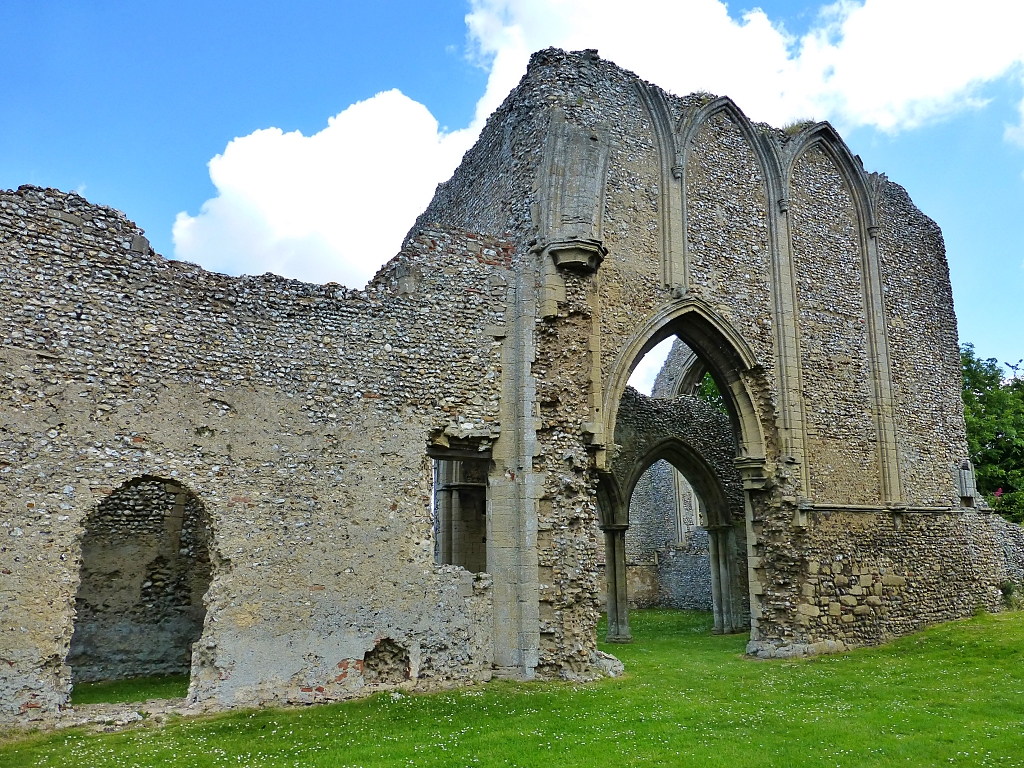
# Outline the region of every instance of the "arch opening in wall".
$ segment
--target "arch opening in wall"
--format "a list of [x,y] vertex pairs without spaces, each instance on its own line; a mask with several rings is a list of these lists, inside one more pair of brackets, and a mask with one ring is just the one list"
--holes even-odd
[[764,431],[752,397],[746,386],[745,376],[757,367],[757,361],[740,334],[705,302],[695,298],[687,298],[667,305],[646,320],[621,347],[604,392],[605,434],[614,434],[618,405],[636,370],[647,354],[676,336],[691,356],[690,377],[681,377],[673,394],[679,394],[683,381],[691,381],[697,373],[702,381],[706,372],[722,397],[721,404],[729,415],[736,444],[736,457],[763,463],[766,453]]
[[[665,460],[685,476],[705,506],[708,558],[716,632],[734,632],[753,627],[751,591],[747,568],[751,521],[746,495],[766,483],[764,431],[747,384],[757,367],[752,354],[737,332],[700,300],[689,298],[668,306],[652,317],[624,344],[609,378],[605,396],[605,433],[613,435],[615,449],[607,469],[601,473],[598,490],[599,509],[605,536],[609,641],[629,642],[628,605],[627,533],[633,522],[630,506],[635,486],[645,471],[658,460]],[[646,354],[677,336],[648,397],[626,386]]]
[[[747,534],[740,480],[735,470],[726,460],[731,439],[727,433],[728,422],[703,403],[697,405],[694,396],[682,396],[676,399],[663,401],[654,407],[654,417],[650,419],[651,402],[628,403],[623,406],[622,416],[638,432],[632,457],[627,451],[623,457],[624,474],[630,502],[626,531],[642,521],[632,519],[633,501],[639,480],[650,467],[661,461],[666,462],[685,478],[700,500],[702,530],[707,536],[707,582],[716,633],[733,633],[750,629],[750,604],[747,589]],[[674,424],[671,416],[665,417],[676,410]],[[628,440],[626,429],[619,433]],[[711,440],[702,439],[702,435],[711,435]],[[631,400],[637,397],[627,393]]]
[[659,459],[648,467],[637,482],[629,501],[629,524],[625,536],[628,599],[630,609],[654,607],[712,611],[714,607],[706,510],[698,494],[682,472],[665,459]]
[[[657,607],[712,611],[714,607],[706,511],[699,495],[681,471],[664,459],[659,459],[648,467],[637,482],[629,501],[629,527],[625,534],[627,589],[630,608]],[[647,353],[632,371],[629,384],[640,393],[661,400],[687,395],[695,395],[712,402],[725,413],[724,402],[705,366],[691,349],[678,337],[672,335]]]
[[197,496],[176,481],[144,475],[123,484],[96,505],[85,519],[80,570],[80,582],[75,601],[76,616],[67,662],[71,669],[73,683],[107,681],[130,678],[190,674],[193,646],[201,637],[207,613],[204,600],[213,576],[211,525],[207,511]]

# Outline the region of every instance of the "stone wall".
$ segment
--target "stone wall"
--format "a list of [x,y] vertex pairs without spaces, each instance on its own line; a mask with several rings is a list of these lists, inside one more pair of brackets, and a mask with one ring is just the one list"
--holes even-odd
[[[949,481],[950,470],[967,454],[960,389],[951,385],[959,382],[961,361],[958,347],[950,343],[956,324],[943,240],[939,226],[916,208],[904,189],[882,177],[872,177],[878,186],[879,248],[884,286],[886,327],[893,361],[894,415],[905,498],[909,504],[927,506],[955,506],[960,503]],[[950,436],[938,444],[928,436],[938,434]]]
[[626,536],[627,554],[631,563],[654,563],[654,553],[670,545],[678,543],[676,528],[675,469],[667,461],[659,460],[650,466],[636,483],[630,501],[630,526]]
[[795,652],[820,652],[879,643],[955,616],[965,616],[980,608],[996,612],[1005,606],[999,585],[1007,573],[1007,562],[997,532],[1001,527],[989,513],[966,512],[959,514],[907,514],[885,519],[879,515],[836,511],[814,515],[813,534],[804,552],[808,560],[808,575],[803,588],[805,599],[798,608],[799,622],[804,628],[803,642],[810,648],[785,649],[772,642],[753,642],[748,650],[762,656],[785,655]]
[[463,439],[485,449],[496,439],[504,311],[511,248],[500,240],[463,232],[424,231],[363,292],[301,283],[272,276],[231,278],[153,255],[141,231],[117,212],[90,204],[75,194],[25,187],[0,195],[0,376],[4,376],[0,466],[4,484],[0,569],[4,670],[0,683],[0,707],[5,717],[65,703],[72,679],[67,660],[87,522],[114,489],[143,476],[163,477],[191,489],[211,517],[211,558],[219,564],[205,602],[210,616],[193,660],[190,696],[227,705],[265,701],[314,701],[358,695],[366,684],[357,665],[383,636],[407,649],[414,685],[490,676],[493,633],[489,576],[433,563],[429,443]]
[[665,552],[660,554],[657,575],[659,588],[658,605],[670,608],[711,611],[713,609],[711,567],[707,530],[698,527],[691,534],[688,540],[684,543],[667,547]]
[[1005,576],[1005,580],[1013,583],[1016,592],[1024,592],[1024,529],[1020,525],[1009,522],[996,515],[989,515],[986,520],[992,528],[991,534],[1001,549],[1003,562],[1002,567],[998,570]]
[[822,502],[876,505],[880,502],[880,482],[875,446],[879,438],[867,404],[871,401],[867,330],[861,319],[864,313],[862,263],[856,214],[853,199],[836,165],[821,147],[811,147],[796,161],[790,183],[793,254],[798,302],[801,309],[800,361],[804,388],[809,402],[805,431],[808,453],[816,459],[810,466],[810,497]]

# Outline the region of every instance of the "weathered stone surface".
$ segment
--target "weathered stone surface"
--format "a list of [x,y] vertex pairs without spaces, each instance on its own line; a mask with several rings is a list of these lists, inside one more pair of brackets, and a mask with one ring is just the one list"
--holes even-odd
[[[210,578],[201,635],[192,648],[190,702],[212,707],[341,699],[389,686],[428,688],[504,676],[589,679],[618,669],[596,650],[601,541],[623,639],[628,640],[626,547],[630,489],[653,456],[704,471],[702,494],[720,500],[706,527],[709,569],[732,590],[711,597],[725,632],[738,607],[751,628],[750,653],[766,658],[830,652],[872,643],[1001,603],[1000,583],[1024,580],[1024,535],[959,494],[954,478],[966,456],[955,319],[940,232],[896,184],[865,170],[827,123],[792,134],[751,122],[726,98],[669,95],[591,53],[535,53],[529,69],[405,239],[401,252],[361,291],[265,276],[228,277],[159,257],[126,216],[68,193],[30,187],[0,193],[0,505],[0,718],[26,721],[67,705],[76,600],[87,600],[90,575],[82,559],[102,501],[149,477],[193,495],[208,515]],[[434,463],[469,458],[486,467],[484,532],[482,572],[436,561]],[[706,370],[722,393],[729,414],[636,401],[625,385],[642,353],[671,335],[682,339],[672,399]],[[655,417],[626,440],[629,408]],[[658,456],[655,431],[675,448]],[[479,547],[462,562],[478,569]]]
[[202,601],[210,584],[211,566],[209,518],[199,501],[180,487],[155,478],[144,478],[123,486],[99,502],[94,513],[85,519],[80,580],[75,602],[75,628],[67,660],[76,683],[143,676],[190,673],[192,644],[201,637],[206,611]]

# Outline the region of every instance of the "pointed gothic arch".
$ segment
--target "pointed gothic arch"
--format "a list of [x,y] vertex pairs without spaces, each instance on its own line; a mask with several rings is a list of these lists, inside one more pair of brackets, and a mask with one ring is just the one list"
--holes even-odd
[[623,344],[610,373],[605,391],[603,406],[605,435],[614,435],[617,412],[630,375],[643,356],[659,343],[670,336],[677,336],[689,346],[703,363],[723,395],[737,441],[737,457],[763,464],[767,453],[766,435],[755,405],[755,400],[747,385],[747,380],[759,366],[754,354],[738,332],[705,302],[693,296],[670,303],[649,317]]
[[877,240],[879,228],[875,214],[874,198],[860,159],[854,155],[829,122],[819,122],[803,131],[786,145],[782,180],[788,196],[796,166],[808,151],[817,147],[835,166],[851,198],[856,216],[857,242],[860,255],[865,319],[868,338],[868,360],[873,398],[872,415],[877,435],[877,458],[881,500],[888,505],[903,504],[903,484],[892,414],[895,397],[893,392],[890,354],[883,295],[882,276]]

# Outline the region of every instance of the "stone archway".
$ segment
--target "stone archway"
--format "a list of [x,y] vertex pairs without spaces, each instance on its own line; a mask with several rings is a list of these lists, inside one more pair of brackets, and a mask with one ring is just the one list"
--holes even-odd
[[704,502],[708,525],[715,631],[728,633],[750,628],[750,604],[747,574],[747,535],[743,484],[735,460],[735,442],[728,417],[698,397],[686,396],[670,399],[654,399],[627,388],[619,404],[615,433],[616,453],[609,472],[602,475],[599,501],[606,546],[608,642],[628,642],[630,638],[626,581],[625,532],[629,526],[629,501],[638,480],[653,462],[665,459],[685,475]]
[[[605,532],[609,641],[629,642],[625,541],[631,492],[643,472],[657,459],[666,459],[685,475],[709,509],[709,549],[717,565],[712,568],[716,631],[727,632],[757,627],[750,578],[747,571],[748,542],[753,541],[753,494],[771,489],[774,484],[768,474],[766,427],[759,405],[763,400],[763,373],[739,333],[705,302],[690,296],[666,306],[642,323],[621,348],[604,393],[604,434],[613,435],[614,449],[599,470],[598,502],[601,527]],[[710,375],[722,397],[726,415],[698,397],[684,395],[667,399],[649,399],[626,387],[630,374],[642,357],[662,340],[676,335],[685,346],[690,383],[695,385],[697,373]],[[644,423],[639,429],[630,424],[637,419]]]
[[210,521],[201,500],[176,481],[144,475],[124,483],[100,502],[86,518],[81,551],[80,582],[75,601],[76,617],[67,661],[75,683],[139,677],[190,673],[192,647],[202,634],[206,613],[204,598],[212,577]]

